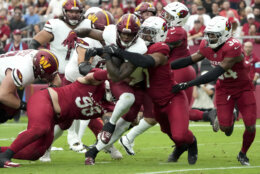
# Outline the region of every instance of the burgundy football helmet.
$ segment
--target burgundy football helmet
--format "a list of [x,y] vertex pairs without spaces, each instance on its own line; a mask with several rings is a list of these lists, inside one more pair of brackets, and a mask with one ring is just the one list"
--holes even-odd
[[86,18],[92,21],[92,24],[93,28],[104,31],[105,26],[107,26],[111,24],[115,24],[115,21],[113,16],[110,12],[104,10],[100,11],[99,11],[93,14],[89,14]]
[[[136,15],[129,13],[124,15],[118,20],[117,26],[117,44],[122,48],[127,48],[134,44],[139,35],[138,36],[139,29],[140,31],[140,26],[141,24],[139,19]],[[132,37],[132,40],[128,40],[127,42],[123,40],[122,35],[122,34],[129,35]]]
[[[80,1],[78,0],[65,0],[62,6],[62,10],[65,22],[73,26],[79,24],[84,18],[83,13],[84,15],[83,8],[83,7]],[[70,14],[66,13],[69,11],[75,11],[80,13],[74,14]]]
[[139,18],[141,21],[142,22],[146,19],[143,19],[142,14],[142,13],[147,12],[152,12],[155,17],[156,13],[156,9],[153,5],[152,3],[147,2],[143,2],[139,4],[135,9],[135,10],[134,14],[139,17]]
[[58,72],[59,63],[57,58],[53,53],[46,49],[40,49],[33,59],[33,64],[34,74],[35,78],[41,79],[45,79],[50,82],[51,81],[53,80],[55,76]]

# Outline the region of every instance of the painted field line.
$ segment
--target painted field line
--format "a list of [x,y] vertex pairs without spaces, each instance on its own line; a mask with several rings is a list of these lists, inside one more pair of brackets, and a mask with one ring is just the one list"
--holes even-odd
[[236,166],[232,167],[226,167],[210,168],[206,168],[190,169],[179,169],[175,170],[163,171],[152,172],[136,173],[137,174],[154,174],[169,173],[183,172],[194,171],[202,171],[217,170],[223,170],[238,169],[246,169],[253,168],[251,169],[256,168],[260,168],[260,166],[245,166],[237,167],[239,166]]

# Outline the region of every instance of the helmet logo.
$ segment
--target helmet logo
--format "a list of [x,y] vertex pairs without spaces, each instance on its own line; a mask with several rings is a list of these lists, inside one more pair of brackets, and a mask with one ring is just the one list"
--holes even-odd
[[40,64],[43,68],[44,69],[45,69],[51,66],[50,62],[46,59],[45,58],[43,55],[40,60]]
[[98,17],[94,14],[90,14],[89,16],[88,14],[88,19],[92,21],[92,23],[95,23],[98,19]]
[[226,25],[225,30],[230,31],[231,27],[231,22],[228,20],[226,23]]
[[180,17],[178,18],[185,18],[187,16],[188,12],[189,11],[183,10],[182,10],[176,14]]

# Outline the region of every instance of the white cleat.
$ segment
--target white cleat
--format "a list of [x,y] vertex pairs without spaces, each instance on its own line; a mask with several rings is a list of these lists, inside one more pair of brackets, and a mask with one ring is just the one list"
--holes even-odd
[[119,160],[123,158],[123,157],[120,151],[113,146],[114,145],[110,145],[105,148],[104,149],[105,154],[106,153],[110,153],[111,158],[117,160]]
[[87,151],[83,145],[83,143],[82,143],[77,142],[77,143],[72,144],[74,145],[70,145],[70,150],[72,150],[78,153],[86,153]]
[[44,155],[40,158],[38,159],[42,162],[51,162],[50,151],[51,150],[47,149]]
[[125,150],[128,155],[135,155],[135,153],[133,149],[134,143],[130,143],[130,142],[127,137],[128,136],[124,136],[120,138],[119,142],[120,144]]

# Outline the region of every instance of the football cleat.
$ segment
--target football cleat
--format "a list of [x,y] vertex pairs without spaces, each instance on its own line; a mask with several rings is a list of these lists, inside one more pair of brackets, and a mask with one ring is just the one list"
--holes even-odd
[[104,125],[102,130],[100,134],[100,139],[104,144],[108,144],[108,143],[110,140],[113,134],[115,127],[115,125],[114,125],[109,122]]
[[15,163],[7,159],[0,159],[0,168],[13,168],[20,167],[20,164],[19,163]]
[[195,135],[194,138],[194,142],[188,146],[188,161],[190,165],[192,165],[196,163],[198,157],[198,153],[197,142]]
[[218,132],[219,130],[219,124],[217,116],[217,110],[215,109],[211,109],[213,110],[209,111],[208,116],[210,120],[210,125],[211,123],[214,132]]
[[130,143],[129,138],[128,140],[127,136],[124,136],[120,138],[119,142],[120,144],[125,150],[128,155],[135,155],[135,153],[133,149],[134,143]]
[[183,145],[179,147],[175,147],[174,151],[170,154],[168,158],[168,162],[177,162],[180,156],[188,149],[187,145]]
[[90,157],[86,157],[85,160],[85,165],[95,165],[95,162],[94,158]]
[[38,159],[42,162],[51,162],[50,151],[50,149],[47,149],[44,155]]
[[240,151],[237,157],[238,161],[243,165],[250,166],[249,160],[247,156],[245,156],[247,155],[241,152]]
[[86,153],[87,150],[86,149],[83,145],[83,143],[78,142],[76,143],[72,144],[74,145],[70,145],[70,150],[72,150],[79,153]]
[[117,160],[119,160],[123,158],[123,157],[120,151],[113,146],[114,145],[110,145],[104,148],[104,150],[105,153],[110,153],[111,158]]

